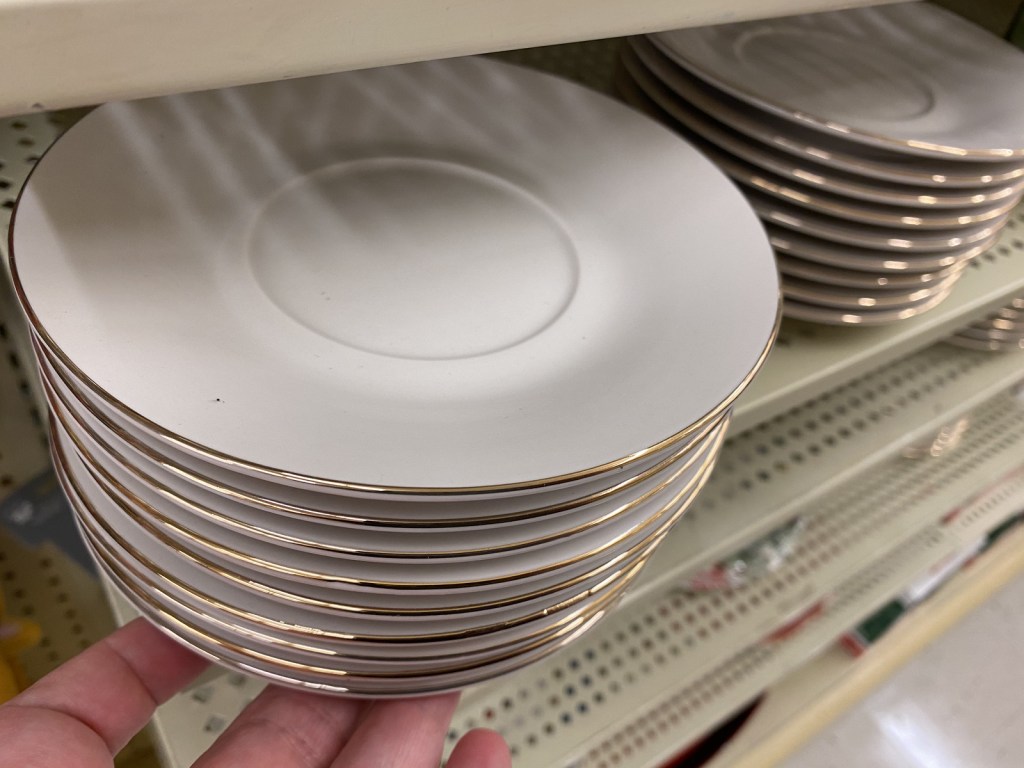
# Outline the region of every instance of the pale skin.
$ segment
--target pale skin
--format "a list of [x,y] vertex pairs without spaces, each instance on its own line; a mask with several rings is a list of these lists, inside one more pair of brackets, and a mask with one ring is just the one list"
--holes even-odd
[[[111,768],[114,756],[149,720],[156,706],[174,695],[202,672],[207,663],[140,619],[132,622],[74,658],[0,708],[0,768]],[[312,694],[271,686],[258,696],[195,764],[193,768],[438,768],[444,739],[458,696],[454,694],[373,702]],[[508,748],[499,734],[479,728],[462,736],[447,762],[447,768],[511,768]]]

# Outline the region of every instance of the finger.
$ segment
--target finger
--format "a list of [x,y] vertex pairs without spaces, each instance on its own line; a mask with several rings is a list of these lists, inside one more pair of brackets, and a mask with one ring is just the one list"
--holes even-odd
[[357,700],[326,696],[269,686],[254,700],[196,763],[194,768],[326,768],[354,731],[366,704]]
[[99,642],[39,681],[0,710],[0,722],[17,722],[20,726],[12,733],[5,732],[0,740],[7,749],[11,738],[23,743],[36,725],[45,721],[48,732],[45,741],[61,743],[68,749],[74,749],[78,743],[89,744],[90,749],[106,749],[109,755],[116,753],[149,721],[155,708],[183,687],[207,666],[207,662],[181,646],[143,619],[138,619]]
[[444,694],[426,697],[374,702],[368,709],[359,727],[332,764],[333,768],[437,768],[442,757],[443,741],[458,699],[458,694]]
[[451,754],[446,764],[446,768],[511,768],[511,756],[507,745],[503,737],[495,731],[487,729],[475,729],[465,734],[458,742]]

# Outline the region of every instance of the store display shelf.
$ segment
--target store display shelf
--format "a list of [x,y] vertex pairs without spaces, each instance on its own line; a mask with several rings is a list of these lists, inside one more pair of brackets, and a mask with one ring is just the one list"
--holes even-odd
[[[685,690],[701,699],[708,685],[721,688],[724,698],[712,706],[691,707],[692,723],[664,725],[673,742],[658,749],[676,749],[802,660],[807,654],[805,631],[793,636],[800,643],[789,650],[791,642],[759,643],[797,615],[815,607],[842,585],[822,623],[833,637],[927,568],[1024,505],[1024,473],[1014,474],[1001,489],[970,502],[947,526],[940,523],[958,503],[967,502],[978,490],[1020,466],[1024,429],[1024,410],[1012,396],[1003,395],[975,410],[975,428],[955,452],[934,461],[900,460],[839,490],[811,519],[793,561],[764,581],[728,592],[688,596],[671,587],[653,591],[614,611],[593,632],[551,659],[466,692],[449,737],[481,725],[500,728],[514,749],[519,767],[569,764],[578,757],[596,765],[620,749],[604,743],[626,718],[661,722],[668,714],[664,703]],[[259,690],[259,682],[231,673],[173,700],[160,711],[156,725],[170,766],[188,766]],[[734,676],[734,670],[763,657],[771,662],[739,687],[707,682],[708,675]],[[869,603],[841,597],[847,593],[869,595]],[[884,557],[886,566],[864,567]]]
[[[1024,380],[1024,356],[970,352],[939,343],[900,360],[728,440],[713,475],[694,506],[666,538],[632,594],[637,595],[686,573],[711,565],[797,516],[810,514],[835,505],[846,482],[870,472],[901,471],[880,465],[891,461],[908,445],[933,438],[939,429],[1000,392]],[[911,471],[908,482],[918,479]],[[918,468],[927,471],[927,462]]]
[[772,687],[760,708],[732,743],[709,764],[707,768],[765,768],[780,762],[884,681],[902,665],[1014,579],[1024,574],[1024,534],[1024,529],[1009,535],[917,609],[906,617],[863,657],[855,658],[836,644],[806,663]]
[[442,0],[338,3],[331,0],[306,0],[295,6],[264,0],[180,0],[172,5],[131,0],[79,0],[73,3],[30,0],[0,0],[0,46],[7,60],[0,92],[0,114],[15,114],[121,99],[271,80],[403,62],[622,35],[635,32],[871,4],[871,0],[734,0],[725,5],[715,0],[644,0],[626,5],[611,1],[563,0],[557,3],[529,0],[512,3],[491,0],[457,3]]

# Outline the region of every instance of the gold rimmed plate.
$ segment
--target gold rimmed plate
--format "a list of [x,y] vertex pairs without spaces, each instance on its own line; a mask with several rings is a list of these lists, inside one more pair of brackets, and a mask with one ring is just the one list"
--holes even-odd
[[934,284],[907,291],[903,289],[863,289],[840,287],[787,276],[783,281],[783,295],[787,300],[791,299],[802,303],[853,311],[872,310],[900,310],[910,308],[941,295],[947,295],[960,277],[962,273],[958,272]]
[[[646,68],[634,50],[626,47],[622,60],[626,76],[618,81],[619,89],[627,100],[683,133],[686,138],[699,140],[698,149],[710,145],[720,152],[728,163],[722,167],[734,178],[751,184],[758,171],[767,174],[774,187],[781,190],[792,184],[792,194],[799,194],[814,203],[814,189],[827,193],[818,206],[836,207],[840,201],[829,194],[877,204],[915,209],[963,209],[962,216],[954,219],[954,223],[964,223],[974,209],[991,219],[1000,204],[1012,204],[1021,194],[1020,186],[1007,185],[988,189],[946,189],[881,180],[834,168],[808,158],[800,159],[757,143],[716,120],[680,97]],[[875,221],[880,214],[891,220],[896,215],[893,211],[871,207],[860,209],[855,204],[854,211]],[[898,221],[911,220],[916,217],[909,211]],[[950,226],[943,222],[935,226]]]
[[1012,161],[996,162],[976,162],[950,159],[917,157],[900,152],[851,143],[838,136],[830,136],[752,106],[704,82],[676,64],[645,37],[629,38],[629,45],[647,68],[683,100],[750,139],[798,158],[807,159],[856,174],[888,181],[941,188],[980,188],[1006,185],[1018,188],[1024,175],[1024,164]]
[[[100,106],[64,135],[37,164],[17,203],[11,230],[11,260],[20,299],[36,333],[91,394],[166,444],[239,474],[340,495],[462,499],[525,494],[613,473],[680,443],[725,412],[761,366],[774,338],[779,306],[777,274],[763,231],[738,191],[718,169],[670,131],[619,103],[566,81],[484,58],[443,60]],[[300,122],[279,119],[302,105],[309,107]]]
[[993,247],[998,238],[998,233],[990,234],[989,238],[979,243],[931,252],[900,252],[840,243],[783,227],[768,224],[766,228],[771,242],[777,253],[828,266],[887,276],[932,273],[961,266]]
[[650,35],[651,41],[672,60],[713,87],[761,111],[852,144],[868,145],[911,155],[942,159],[988,161],[1024,160],[1024,117],[1016,107],[1024,92],[1024,54],[1009,43],[952,12],[927,3],[909,2],[676,30]]
[[414,534],[374,529],[344,528],[270,513],[228,500],[194,486],[186,497],[137,470],[106,443],[68,415],[62,403],[52,401],[51,408],[80,457],[98,481],[137,508],[140,504],[160,511],[164,517],[184,523],[192,519],[204,520],[233,532],[271,544],[331,556],[438,562],[453,558],[492,558],[517,550],[548,545],[608,524],[654,499],[660,493],[696,474],[719,448],[725,424],[712,431],[706,441],[635,488],[633,493],[613,497],[610,501],[577,509],[570,515],[553,516],[514,526],[488,526],[485,531],[421,531]]
[[[97,440],[110,447],[130,465],[184,497],[192,498],[198,488],[232,502],[285,517],[367,530],[379,528],[400,535],[409,531],[454,533],[456,540],[460,529],[528,522],[562,514],[587,515],[584,506],[627,500],[638,488],[674,463],[684,461],[705,443],[708,436],[727,422],[728,412],[698,430],[685,442],[636,464],[629,473],[524,497],[491,498],[483,501],[400,501],[394,498],[365,499],[325,494],[234,474],[168,447],[156,445],[130,423],[88,396],[37,338],[36,348],[45,387],[55,399],[55,407],[75,421],[77,434]],[[427,538],[419,539],[425,547]]]
[[788,298],[784,303],[784,311],[787,317],[812,322],[834,325],[867,326],[882,325],[908,319],[933,309],[946,299],[951,291],[947,290],[910,307],[886,309],[845,310],[802,302]]
[[830,286],[859,289],[900,291],[905,290],[914,290],[936,284],[961,272],[966,267],[967,262],[960,262],[933,272],[927,272],[892,274],[846,269],[829,265],[779,252],[775,256],[784,281],[792,278],[796,278]]
[[1008,214],[984,223],[951,229],[920,230],[877,226],[848,220],[806,208],[758,189],[747,188],[746,196],[757,213],[766,223],[807,235],[859,248],[906,253],[932,253],[964,249],[991,240],[1002,229]]

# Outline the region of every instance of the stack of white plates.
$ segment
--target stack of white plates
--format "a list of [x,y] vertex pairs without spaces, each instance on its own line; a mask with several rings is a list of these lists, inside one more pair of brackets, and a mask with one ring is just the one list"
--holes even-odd
[[741,186],[767,227],[782,273],[787,316],[833,324],[883,324],[912,316],[938,305],[950,292],[968,260],[990,246],[1024,188],[1024,53],[943,9],[917,2],[665,32],[631,40],[624,52],[620,89],[627,99],[687,136]]
[[961,329],[948,339],[949,343],[966,348],[1000,352],[1005,351],[1024,351],[1024,297],[1016,297],[1011,303],[986,317]]
[[605,614],[703,485],[715,461],[734,401],[764,361],[774,336],[780,300],[771,248],[746,200],[717,168],[676,135],[619,103],[559,79],[488,60],[460,59],[106,106],[84,118],[40,162],[16,207],[12,239],[17,288],[34,331],[40,367],[52,408],[53,451],[63,483],[98,561],[141,611],[202,654],[282,683],[381,697],[456,688],[511,670],[565,645]]

